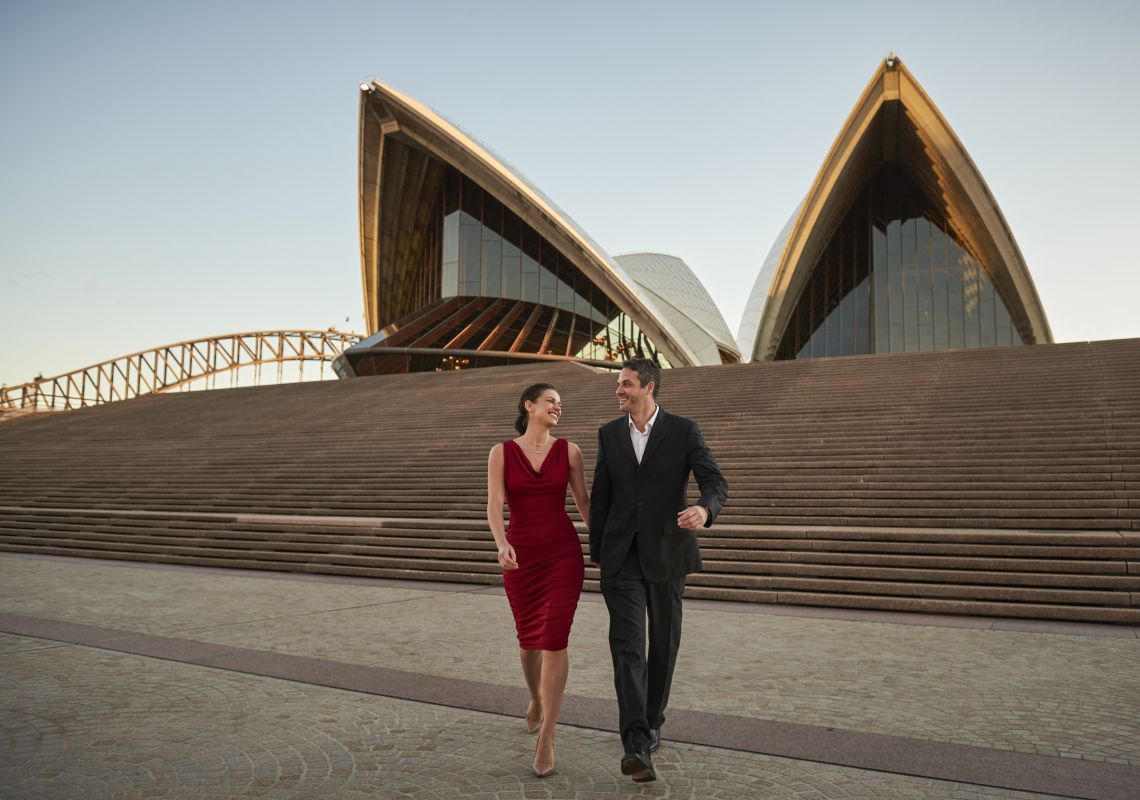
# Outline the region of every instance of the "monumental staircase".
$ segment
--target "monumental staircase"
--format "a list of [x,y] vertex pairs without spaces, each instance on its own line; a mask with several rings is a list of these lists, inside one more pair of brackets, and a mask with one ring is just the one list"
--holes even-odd
[[[676,369],[665,372],[659,401],[668,411],[697,419],[729,482],[729,501],[715,526],[700,533],[705,571],[689,577],[687,597],[786,604],[1140,624],[1140,340],[1116,341]],[[33,415],[0,426],[0,551],[375,577],[495,584],[501,577],[485,519],[487,454],[491,444],[511,436],[518,394],[537,380],[557,384],[565,407],[557,433],[581,445],[591,473],[598,424],[616,416],[615,375],[566,362],[149,396],[76,411]],[[590,566],[585,587],[596,590],[598,573]]]

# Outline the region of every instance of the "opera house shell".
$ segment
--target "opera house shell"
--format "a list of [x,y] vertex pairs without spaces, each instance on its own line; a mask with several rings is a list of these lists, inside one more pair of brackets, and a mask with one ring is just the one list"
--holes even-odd
[[338,375],[346,376],[498,365],[523,361],[568,360],[610,368],[631,357],[649,357],[668,367],[740,362],[736,343],[704,287],[680,259],[656,254],[632,254],[616,260],[525,178],[456,125],[410,97],[375,81],[361,86],[359,161],[361,263],[367,337],[333,362]]
[[909,71],[892,54],[882,63],[845,123],[805,197],[771,248],[749,297],[736,341],[747,360],[788,359],[1046,343],[1053,341],[1048,322],[1024,260],[1011,231],[979,171],[945,119]]
[[375,80],[360,87],[359,217],[366,338],[337,357],[333,367],[342,376],[453,369],[545,360],[567,360],[611,368],[630,357],[648,357],[667,367],[1046,343],[1053,341],[1048,322],[1022,254],[989,188],[953,130],[906,67],[893,54],[882,62],[851,112],[803,200],[777,238],[758,274],[735,338],[702,283],[680,258],[655,252],[611,256],[534,185],[463,130],[423,104]]
[[692,348],[702,364],[736,363],[741,360],[735,341],[722,315],[704,286],[684,261],[676,256],[653,252],[618,254],[614,259],[635,282],[642,294],[649,298]]

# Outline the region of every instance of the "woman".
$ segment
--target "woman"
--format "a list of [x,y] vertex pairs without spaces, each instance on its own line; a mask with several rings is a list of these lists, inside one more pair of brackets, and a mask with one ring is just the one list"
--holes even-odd
[[[564,508],[568,484],[578,511],[584,521],[590,517],[581,450],[576,445],[552,436],[552,430],[558,423],[562,409],[559,394],[551,384],[539,383],[529,387],[521,394],[515,426],[520,435],[491,448],[488,466],[488,521],[498,549],[498,560],[504,571],[504,585],[515,623],[523,672],[531,697],[524,719],[528,732],[538,734],[533,770],[540,778],[554,773],[554,737],[568,672],[567,643],[584,576],[584,561],[577,533]],[[503,517],[504,501],[511,511],[509,529],[504,531]]]

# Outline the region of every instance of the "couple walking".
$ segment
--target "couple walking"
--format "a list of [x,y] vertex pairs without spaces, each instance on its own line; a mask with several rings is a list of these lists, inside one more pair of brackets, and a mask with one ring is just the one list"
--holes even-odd
[[[516,427],[521,435],[492,448],[488,468],[488,520],[497,545],[506,593],[514,616],[524,677],[532,697],[525,714],[527,731],[538,734],[533,768],[540,778],[553,773],[555,729],[568,672],[567,643],[585,572],[577,533],[564,508],[568,485],[579,513],[589,524],[590,558],[600,568],[602,593],[609,612],[609,643],[612,657],[622,746],[621,771],[638,783],[656,780],[651,753],[657,750],[681,635],[682,599],[686,575],[702,568],[695,530],[711,525],[727,497],[727,485],[695,422],[662,410],[655,402],[662,379],[658,365],[646,359],[627,360],[619,374],[616,395],[622,416],[601,427],[591,492],[587,495],[582,453],[576,445],[551,435],[562,414],[561,400],[554,386],[536,383],[522,393]],[[696,505],[685,506],[689,474],[694,474],[701,492]],[[511,511],[509,529],[503,530],[504,501]]]

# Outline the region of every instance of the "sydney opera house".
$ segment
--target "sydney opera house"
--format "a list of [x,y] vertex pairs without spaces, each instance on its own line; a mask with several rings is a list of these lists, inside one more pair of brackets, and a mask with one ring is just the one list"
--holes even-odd
[[[747,301],[736,335],[683,259],[655,251],[610,255],[548,197],[465,132],[419,102],[376,82],[360,91],[359,220],[366,331],[260,330],[164,346],[17,388],[0,403],[0,551],[488,585],[501,579],[486,525],[486,452],[510,430],[511,406],[522,385],[554,382],[572,410],[558,428],[594,464],[597,425],[614,414],[611,371],[630,356],[647,356],[673,369],[667,378],[669,411],[697,419],[734,492],[714,531],[700,536],[704,569],[687,583],[686,597],[787,605],[1137,624],[1140,606],[1140,340],[1055,344],[1024,258],[985,180],[940,112],[902,63],[888,57],[875,72],[766,258],[756,253],[757,276],[736,288]],[[182,393],[192,380],[306,360],[330,362],[341,380]],[[43,409],[83,408],[75,414],[30,414]],[[591,565],[585,587],[599,585]]]
[[533,185],[471,137],[432,110],[386,86],[374,82],[362,90],[360,114],[360,216],[364,301],[368,338],[347,351],[336,367],[341,374],[370,374],[529,361],[570,359],[605,367],[634,356],[650,357],[669,367],[739,362],[740,355],[729,329],[702,285],[681,259],[647,252],[614,258]]
[[499,365],[522,361],[571,360],[607,368],[635,355],[653,358],[664,366],[695,366],[750,361],[1018,345],[1051,342],[1049,325],[1024,260],[990,190],[953,130],[908,70],[893,56],[883,61],[849,116],[810,187],[761,266],[735,338],[702,283],[679,257],[651,252],[612,256],[534,185],[463,130],[420,102],[377,82],[362,85],[360,101],[359,182],[361,263],[367,337],[344,353],[333,366],[341,376]]

